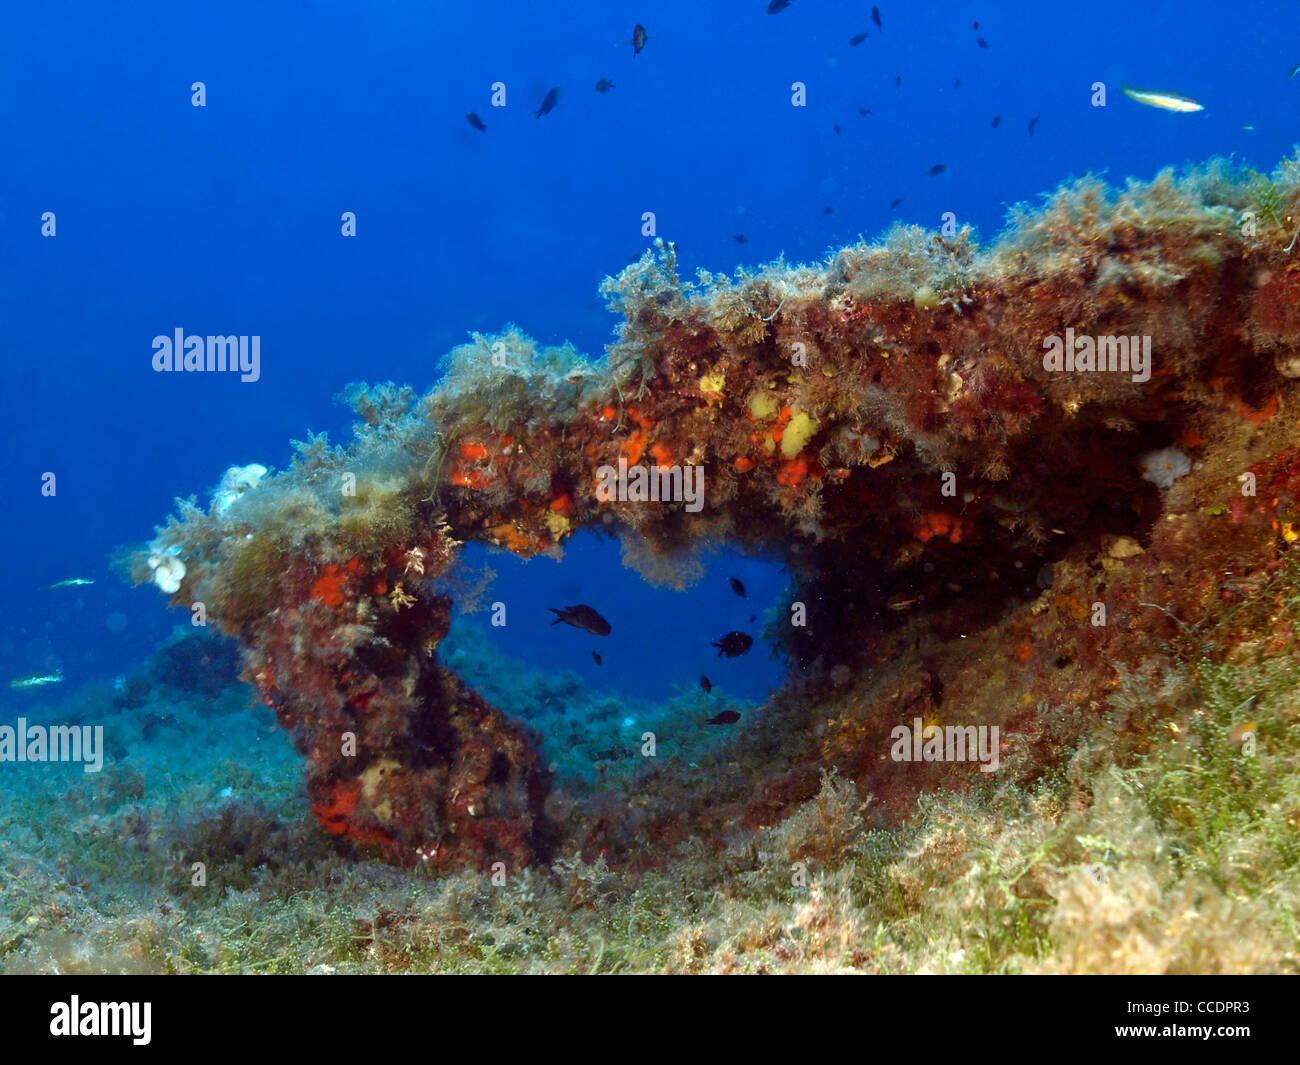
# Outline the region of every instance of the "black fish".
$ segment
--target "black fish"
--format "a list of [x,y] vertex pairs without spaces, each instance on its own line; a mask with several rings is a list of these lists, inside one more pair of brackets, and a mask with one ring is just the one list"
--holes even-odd
[[978,46],[984,49],[988,49],[989,47],[988,43],[981,37],[977,37],[976,42]]
[[973,22],[973,30],[978,31],[981,26],[977,20]]
[[959,79],[955,79],[953,85],[954,89],[960,89],[961,83]]
[[897,75],[895,80],[896,88],[901,88],[902,78],[901,80],[901,75]]
[[778,13],[790,6],[791,0],[770,0],[766,10],[769,15]]
[[864,32],[865,33],[860,33],[854,36],[849,40],[849,44],[851,47],[855,47],[861,44],[868,38],[868,34]]
[[1000,121],[1000,115],[993,117],[991,124],[991,128],[997,129],[999,125]]
[[756,620],[756,615],[751,615],[749,619],[749,623],[754,623]]
[[743,598],[747,597],[747,593],[745,587],[741,581],[734,577],[730,577],[729,582],[734,593]]
[[903,201],[903,198],[897,198],[890,203],[890,210],[895,209],[901,205]]
[[640,54],[648,39],[647,33],[643,25],[639,24],[635,25],[632,38],[630,42],[634,48],[634,57]]
[[731,631],[718,640],[712,641],[711,645],[719,650],[718,656],[736,657],[744,654],[752,647],[753,639],[747,634],[736,631]]
[[878,6],[872,6],[872,20],[879,30],[883,30],[880,12]]
[[604,93],[608,92],[611,88],[615,87],[613,82],[606,78],[602,77],[596,84],[595,89],[599,92]]
[[1040,116],[1034,116],[1028,124],[1028,135],[1033,137],[1036,124]]
[[823,209],[823,213],[827,215],[833,214],[834,208],[829,206]]
[[746,244],[749,242],[747,237],[743,234],[736,234],[733,238],[737,243],[742,244]]
[[534,118],[539,118],[543,115],[550,112],[556,105],[560,91],[558,87],[553,87],[546,95],[540,107],[535,114]]
[[700,680],[700,687],[707,693],[711,693],[713,685],[706,675],[701,675]]
[[935,164],[926,171],[927,176],[933,177],[937,176],[946,170],[946,164]]
[[733,710],[723,710],[713,717],[706,720],[705,724],[716,725],[725,725],[732,724],[740,720],[741,714]]
[[833,124],[834,131],[837,135],[841,135],[841,127],[837,124]]
[[471,126],[480,131],[485,131],[487,127],[481,119],[476,113],[471,112],[466,114],[466,118]]
[[591,653],[594,661],[596,665],[601,665],[603,664],[601,656],[597,652],[593,650]]
[[563,622],[598,636],[608,635],[611,631],[611,626],[596,610],[586,605],[567,606],[563,611],[555,608],[548,608],[558,616],[552,624]]
[[858,112],[860,116],[866,116],[872,113],[870,109],[858,108]]

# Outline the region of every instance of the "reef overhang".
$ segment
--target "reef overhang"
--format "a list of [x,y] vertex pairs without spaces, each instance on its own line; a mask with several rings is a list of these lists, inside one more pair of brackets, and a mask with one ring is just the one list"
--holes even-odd
[[[1286,422],[1300,375],[1300,269],[1284,242],[1300,190],[1300,167],[1289,161],[1274,174],[1271,216],[1252,210],[1259,185],[1219,164],[1115,191],[1088,177],[1056,191],[1039,210],[1017,212],[1004,236],[982,251],[969,233],[895,227],[880,244],[844,247],[824,263],[681,281],[672,247],[662,244],[602,287],[624,324],[603,360],[588,360],[569,347],[541,348],[513,327],[455,349],[437,386],[424,397],[387,385],[350,391],[361,422],[348,448],[310,439],[283,473],[233,480],[206,511],[188,502],[134,560],[135,574],[210,618],[244,647],[246,673],[304,754],[315,813],[325,830],[403,861],[479,867],[545,861],[557,831],[544,815],[549,779],[524,728],[485,703],[436,660],[451,604],[435,587],[466,540],[490,543],[524,557],[554,551],[584,526],[615,530],[653,564],[720,540],[780,553],[793,569],[801,605],[775,633],[796,663],[878,664],[924,620],[931,650],[900,686],[912,692],[893,710],[934,709],[945,646],[1043,594],[1042,568],[1101,552],[1128,569],[1096,580],[1076,565],[1077,589],[1054,593],[1056,657],[1093,668],[1132,649],[1132,630],[1094,622],[1096,602],[1118,617],[1155,595],[1168,618],[1195,613],[1220,589],[1212,574],[1172,570],[1170,560],[1234,560],[1240,572],[1265,569],[1291,541],[1300,474]],[[849,766],[861,784],[875,772],[882,722],[863,714],[803,760]],[[755,781],[755,817],[776,817],[799,789]]]

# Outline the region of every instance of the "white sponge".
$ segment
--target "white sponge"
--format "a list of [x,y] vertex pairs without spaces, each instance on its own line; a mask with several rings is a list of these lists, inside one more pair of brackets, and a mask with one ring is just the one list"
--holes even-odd
[[179,556],[180,546],[174,545],[161,554],[156,553],[149,556],[148,563],[153,571],[153,580],[164,593],[173,594],[177,592],[186,573],[186,568]]
[[229,508],[244,492],[258,487],[262,480],[268,473],[267,467],[256,463],[241,467],[230,467],[224,475],[214,494],[213,503],[217,516],[222,516]]
[[1166,448],[1147,453],[1141,460],[1142,478],[1164,489],[1170,488],[1176,480],[1191,472],[1191,463],[1189,458],[1182,452],[1175,448]]

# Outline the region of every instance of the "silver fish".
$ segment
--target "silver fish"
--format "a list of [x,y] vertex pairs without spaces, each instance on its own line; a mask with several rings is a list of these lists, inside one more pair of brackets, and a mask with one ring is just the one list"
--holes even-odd
[[1184,113],[1196,112],[1204,110],[1204,106],[1192,98],[1175,93],[1162,91],[1135,89],[1121,82],[1121,89],[1124,95],[1142,104],[1160,109]]
[[9,682],[9,687],[15,689],[29,689],[62,682],[63,675],[60,669],[50,673],[35,673],[16,678]]

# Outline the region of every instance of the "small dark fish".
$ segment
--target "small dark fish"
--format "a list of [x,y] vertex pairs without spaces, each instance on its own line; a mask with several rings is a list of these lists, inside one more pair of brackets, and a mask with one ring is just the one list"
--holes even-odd
[[934,177],[942,173],[946,170],[946,165],[940,163],[932,166],[926,172],[927,176]]
[[879,30],[883,30],[880,12],[878,6],[872,6],[872,20]]
[[961,83],[959,79],[955,79],[953,85],[954,89],[960,89]]
[[849,44],[851,47],[855,47],[861,44],[868,38],[868,34],[864,32],[855,35],[849,40]]
[[766,10],[769,15],[776,14],[786,9],[790,4],[792,0],[770,0]]
[[984,49],[990,49],[987,41],[981,37],[977,37],[976,42],[978,46]]
[[872,113],[870,109],[862,108],[858,108],[858,114],[865,117]]
[[601,657],[594,649],[591,653],[594,661],[597,666],[602,665],[603,661]]
[[640,54],[648,39],[647,31],[644,26],[638,23],[634,28],[633,35],[630,41],[634,48],[634,57]]
[[756,619],[756,615],[751,615],[749,619],[749,623],[755,623]]
[[973,22],[973,30],[978,32],[980,28],[980,24],[977,20]]
[[993,118],[991,122],[991,128],[995,129],[999,127],[1001,116],[999,115]]
[[466,114],[466,118],[471,126],[480,131],[485,131],[487,127],[480,117],[475,113],[471,112]]
[[746,589],[742,582],[734,577],[730,577],[729,582],[734,593],[743,598],[747,597]]
[[535,114],[534,118],[539,118],[553,110],[557,102],[560,91],[558,87],[553,87],[546,95],[540,107]]
[[904,200],[903,198],[897,198],[890,203],[890,210],[895,209],[901,205]]
[[833,124],[834,131],[837,135],[841,135],[841,127],[837,124]]
[[607,78],[602,77],[596,84],[595,89],[601,93],[606,93],[615,86],[613,82]]
[[596,610],[586,605],[567,606],[564,610],[549,608],[558,617],[552,624],[563,622],[598,636],[608,635],[611,631],[611,626]]
[[735,657],[745,654],[753,645],[753,637],[741,632],[733,631],[728,633],[718,640],[712,641],[712,645],[719,650],[718,658],[724,655],[728,657]]
[[1028,124],[1028,135],[1032,137],[1034,134],[1036,124],[1040,116],[1036,116],[1030,120]]
[[901,75],[897,75],[895,80],[896,88],[901,88],[902,80]]
[[737,243],[742,244],[746,244],[749,242],[747,237],[743,234],[736,234],[732,237]]
[[824,208],[823,213],[827,215],[833,214],[834,208],[829,206]]
[[725,710],[720,712],[712,718],[707,719],[705,723],[711,725],[729,725],[739,721],[741,716],[739,712],[732,710]]
[[705,675],[701,675],[700,680],[700,687],[707,693],[711,693],[713,685],[709,678]]

